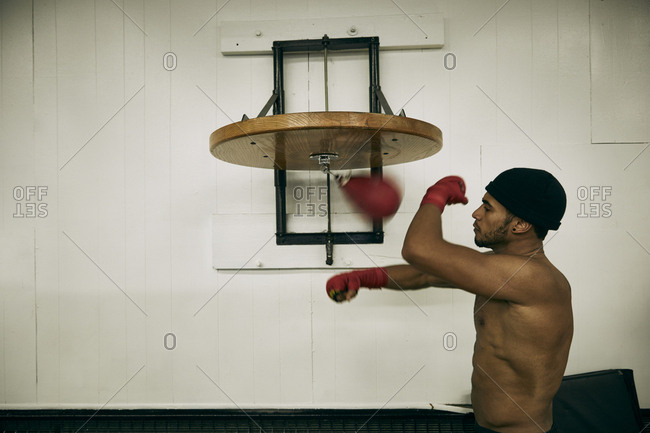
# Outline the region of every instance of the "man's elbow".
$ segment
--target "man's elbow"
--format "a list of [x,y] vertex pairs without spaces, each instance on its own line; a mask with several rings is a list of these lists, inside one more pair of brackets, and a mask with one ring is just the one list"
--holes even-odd
[[401,253],[404,260],[408,263],[412,265],[416,265],[421,264],[425,257],[425,252],[423,247],[412,242],[404,242]]
[[401,253],[404,260],[411,265],[421,270],[437,275],[440,270],[439,268],[444,259],[446,253],[445,243],[426,244],[417,240],[411,240],[410,242],[406,241],[404,242]]

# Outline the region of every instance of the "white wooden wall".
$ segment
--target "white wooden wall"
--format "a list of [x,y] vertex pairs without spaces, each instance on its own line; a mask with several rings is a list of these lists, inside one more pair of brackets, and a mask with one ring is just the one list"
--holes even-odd
[[[327,298],[323,287],[332,270],[214,271],[212,214],[262,216],[274,211],[272,172],[229,165],[215,160],[208,152],[208,134],[244,114],[256,115],[272,89],[271,56],[223,57],[219,52],[219,24],[225,21],[399,14],[394,1],[131,0],[16,0],[0,2],[0,289],[0,408],[98,407],[428,407],[428,403],[468,403],[473,342],[472,295],[460,291],[431,289],[408,294],[385,291],[362,292],[352,304],[336,305]],[[468,182],[470,205],[448,209],[443,217],[447,239],[472,246],[471,212],[479,204],[485,184],[501,171],[512,166],[531,166],[551,170],[564,185],[570,200],[561,230],[548,237],[546,252],[573,284],[576,330],[567,374],[611,368],[633,368],[642,407],[650,407],[649,345],[650,215],[649,87],[647,77],[650,12],[648,1],[404,0],[398,3],[408,14],[441,13],[445,20],[445,45],[442,49],[381,52],[381,86],[395,110],[405,104],[407,115],[436,124],[444,131],[444,150],[428,160],[387,169],[405,191],[400,213],[387,225],[395,235],[372,255],[399,261],[398,245],[425,189],[443,175],[462,174]],[[366,110],[366,63],[362,55],[344,55],[330,60],[330,109]],[[314,55],[287,59],[287,111],[322,110],[322,58]],[[447,351],[442,338],[449,332],[456,336],[456,349]],[[243,248],[235,242],[216,247],[237,256]],[[318,173],[297,178],[296,183],[316,184]],[[273,225],[257,245],[273,241]],[[445,55],[455,55],[455,68],[445,67]],[[609,196],[583,197],[589,189]],[[242,227],[216,227],[227,233]],[[46,196],[22,197],[40,190]]]

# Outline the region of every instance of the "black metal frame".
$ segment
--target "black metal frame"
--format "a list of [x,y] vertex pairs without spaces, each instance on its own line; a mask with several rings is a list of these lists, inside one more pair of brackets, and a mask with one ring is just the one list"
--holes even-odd
[[[374,113],[381,113],[382,107],[387,114],[393,114],[379,86],[379,37],[366,37],[331,39],[325,35],[322,39],[306,40],[274,41],[273,46],[274,88],[273,94],[259,116],[264,116],[273,103],[273,114],[285,114],[284,91],[284,52],[316,52],[325,50],[332,51],[355,50],[368,50],[370,83],[369,90],[369,112]],[[370,244],[383,243],[384,236],[382,219],[373,220],[372,232],[349,232],[288,233],[286,219],[286,170],[275,169],[276,210],[276,244],[281,245],[316,245],[320,244],[328,246],[328,259],[327,264],[331,264],[331,244]],[[382,167],[371,168],[371,176],[382,177]]]

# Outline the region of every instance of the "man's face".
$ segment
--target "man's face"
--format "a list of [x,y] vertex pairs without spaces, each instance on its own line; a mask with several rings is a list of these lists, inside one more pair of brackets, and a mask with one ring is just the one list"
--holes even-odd
[[477,246],[490,248],[505,243],[509,229],[514,216],[508,213],[505,207],[498,202],[487,192],[482,199],[482,204],[471,216],[475,219],[474,226],[475,237],[474,241]]

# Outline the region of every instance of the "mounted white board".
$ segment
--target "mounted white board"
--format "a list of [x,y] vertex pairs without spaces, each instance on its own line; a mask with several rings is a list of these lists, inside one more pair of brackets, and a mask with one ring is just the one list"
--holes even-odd
[[[275,233],[275,214],[213,214],[213,268],[220,270],[289,269],[327,269],[364,268],[404,263],[400,254],[406,226],[413,215],[409,213],[397,213],[390,222],[384,222],[384,244],[334,245],[332,266],[325,265],[326,250],[324,245],[290,245],[280,246],[276,244]],[[348,231],[364,230],[362,227],[354,227],[353,220],[355,215],[333,215],[347,222]],[[300,224],[304,230],[322,231],[314,224]],[[289,214],[289,226],[296,222]],[[303,221],[310,220],[306,216]]]
[[380,49],[413,49],[440,48],[444,46],[444,22],[442,14],[429,14],[409,15],[402,14],[385,16],[330,18],[316,18],[300,20],[236,21],[223,21],[220,28],[221,54],[229,55],[271,54],[274,41],[306,39],[321,39],[325,34],[332,38],[361,37],[379,36]]

